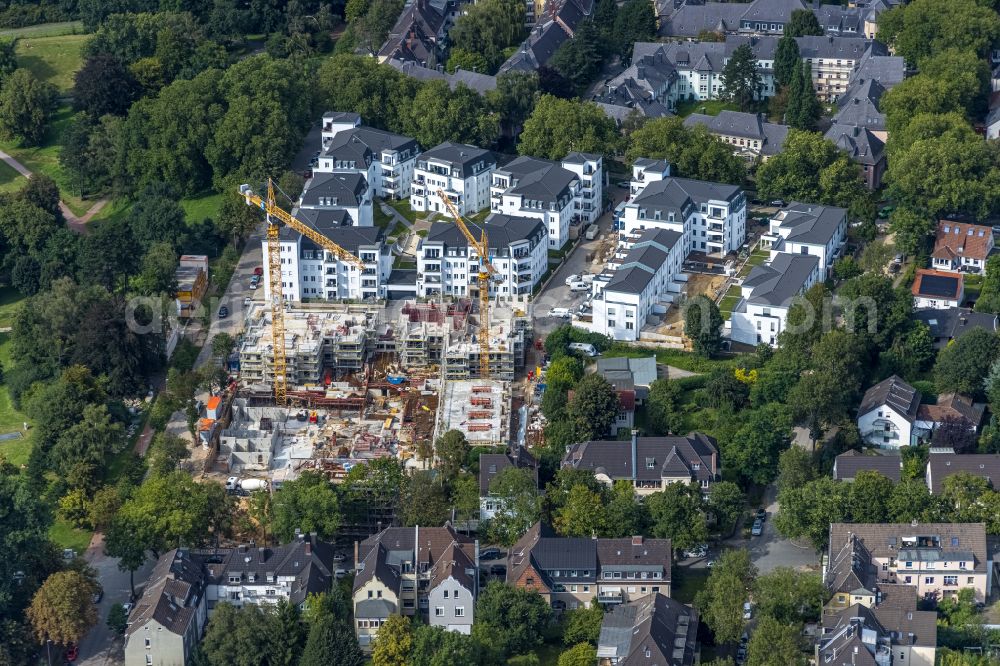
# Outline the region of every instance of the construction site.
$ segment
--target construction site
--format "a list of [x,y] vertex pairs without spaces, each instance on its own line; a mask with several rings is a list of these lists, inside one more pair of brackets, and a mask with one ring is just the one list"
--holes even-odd
[[462,431],[471,445],[500,445],[509,441],[511,424],[511,384],[517,371],[523,368],[530,322],[525,313],[502,307],[491,308],[489,326],[489,379],[481,378],[481,324],[470,300],[458,300],[452,303],[418,302],[355,304],[314,303],[286,305],[283,315],[287,406],[276,406],[273,387],[275,346],[271,309],[259,303],[250,307],[238,346],[240,387],[228,413],[227,425],[220,430],[212,471],[226,476],[266,478],[276,487],[309,469],[320,470],[335,482],[342,480],[355,464],[380,457],[397,457],[410,467],[432,463],[419,458],[420,443],[431,442],[450,429]]

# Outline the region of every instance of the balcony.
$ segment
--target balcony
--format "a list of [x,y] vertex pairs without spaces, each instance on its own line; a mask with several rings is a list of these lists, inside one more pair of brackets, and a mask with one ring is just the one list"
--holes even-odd
[[619,604],[624,603],[624,593],[620,591],[614,591],[600,590],[597,596],[598,602],[604,604]]
[[713,231],[722,232],[724,229],[723,224],[719,223],[713,223],[709,224],[709,230]]

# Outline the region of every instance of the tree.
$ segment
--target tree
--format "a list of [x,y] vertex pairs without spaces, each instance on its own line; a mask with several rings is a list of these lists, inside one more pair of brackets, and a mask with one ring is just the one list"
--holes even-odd
[[725,92],[725,97],[737,105],[742,112],[750,110],[756,99],[760,96],[763,86],[756,57],[749,43],[745,43],[737,47],[730,56],[722,72],[722,82]]
[[956,2],[946,2],[942,0],[918,0],[892,12],[887,12],[879,17],[879,37],[887,39],[898,55],[903,56],[911,66],[916,65],[924,58],[951,48],[972,52],[984,57],[988,48],[1000,35],[1000,19],[994,10],[973,0],[960,0]]
[[167,242],[158,242],[153,244],[143,258],[140,273],[131,283],[134,290],[142,295],[173,294],[176,290],[176,273],[178,258],[171,244]]
[[177,202],[176,197],[169,186],[162,183],[145,188],[127,216],[127,221],[136,242],[144,251],[148,251],[154,244],[164,242],[177,249],[182,232],[186,226],[186,217],[184,211]]
[[176,470],[179,462],[184,459],[189,458],[191,454],[185,440],[175,435],[163,431],[154,435],[150,445],[149,456],[149,465],[150,473],[156,475],[166,475]]
[[785,25],[783,34],[790,37],[813,36],[822,36],[824,33],[815,14],[811,11],[807,9],[797,9],[792,11],[790,18],[789,23]]
[[502,127],[513,134],[520,128],[531,113],[539,95],[539,78],[536,72],[528,72],[512,71],[501,74],[496,77],[496,88],[486,92],[485,99],[490,109],[499,113]]
[[[816,201],[848,208],[857,197],[866,195],[859,174],[852,166],[847,156],[840,152],[832,142],[823,138],[822,134],[790,129],[781,153],[768,160],[758,168],[758,194],[762,199],[783,198],[787,200]],[[795,113],[790,104],[787,114],[789,118]]]
[[812,572],[801,572],[789,567],[780,567],[756,578],[753,584],[753,598],[758,614],[772,618],[783,624],[789,625],[818,619],[827,593],[820,576]]
[[358,39],[359,44],[367,51],[369,56],[374,56],[385,41],[387,35],[400,14],[403,4],[400,0],[373,0],[364,15],[357,18],[351,26]]
[[975,396],[983,396],[983,382],[993,362],[1000,354],[1000,345],[995,334],[982,328],[976,328],[951,343],[940,352],[934,367],[935,386],[940,393],[954,392]]
[[788,103],[786,111],[786,122],[792,127],[799,130],[813,130],[822,113],[822,107],[816,95],[812,80],[811,65],[807,62],[803,62],[794,75],[798,78],[790,85]]
[[[590,666],[596,661],[597,657],[596,648],[589,643],[584,642],[576,645],[562,652],[559,657],[558,662],[558,666]],[[652,6],[647,3],[647,6]]]
[[484,527],[490,541],[509,547],[515,543],[539,519],[541,510],[541,499],[538,493],[533,475],[523,468],[507,467],[496,476],[490,486],[490,493],[496,497],[498,507],[493,517],[487,521]]
[[839,483],[828,477],[820,477],[797,488],[784,489],[779,492],[778,499],[780,508],[774,523],[779,533],[788,538],[808,537],[817,549],[821,548],[826,544],[829,526],[832,522],[842,522],[848,518],[847,508],[850,489],[847,484]]
[[740,478],[762,485],[772,482],[777,474],[780,453],[787,448],[791,439],[792,420],[787,408],[777,403],[772,403],[752,411],[742,427],[737,430],[735,436],[723,444],[726,457],[739,472]]
[[737,484],[727,481],[713,483],[709,492],[708,509],[714,514],[719,525],[729,529],[734,528],[745,506],[745,497]]
[[647,401],[647,412],[652,433],[658,435],[666,435],[680,432],[683,427],[683,419],[679,409],[681,390],[676,382],[664,378],[655,380],[650,386]]
[[86,112],[91,118],[96,119],[108,114],[123,115],[140,93],[138,83],[129,71],[117,58],[107,55],[98,55],[86,59],[83,65],[74,76],[74,86],[72,92],[75,110]]
[[934,431],[932,438],[932,445],[936,447],[951,448],[957,453],[968,453],[975,452],[977,441],[976,431],[970,427],[966,419],[960,417],[946,416]]
[[352,628],[345,620],[328,612],[319,615],[309,626],[308,637],[298,666],[325,666],[332,663],[347,666],[362,666],[365,662],[365,658]]
[[273,508],[274,515],[273,524],[273,535],[282,543],[290,542],[294,537],[296,528],[305,533],[316,532],[320,539],[328,539],[334,536],[341,523],[341,517],[337,495],[323,475],[317,472],[305,471],[295,480],[283,483],[281,488],[274,493]]
[[440,479],[436,479],[432,471],[417,471],[410,478],[403,495],[402,508],[402,516],[403,522],[406,526],[427,525],[440,525],[450,518],[450,508],[449,499],[445,488]]
[[759,621],[748,644],[746,665],[751,666],[769,666],[774,663],[774,655],[781,655],[781,662],[790,666],[804,666],[807,662],[799,640],[799,627],[795,625],[788,625],[768,616],[762,616]]
[[55,89],[51,84],[37,80],[28,69],[18,69],[6,79],[0,92],[0,136],[7,140],[16,140],[27,146],[38,145],[43,139],[49,115],[55,99]]
[[218,604],[207,626],[200,647],[201,655],[207,666],[222,666],[228,664],[247,666],[264,663],[285,666],[293,666],[294,655],[302,649],[303,638],[296,608],[283,601],[276,606],[248,604],[239,609],[226,602]]
[[612,487],[610,498],[607,502],[604,510],[605,522],[602,536],[613,538],[621,538],[643,534],[647,532],[648,512],[644,505],[636,501],[634,487],[631,481],[619,479]]
[[684,313],[684,335],[691,340],[695,351],[700,356],[709,357],[721,349],[721,330],[724,322],[718,307],[715,303],[703,295],[699,295],[689,301]]
[[117,635],[123,635],[127,629],[128,615],[125,611],[122,603],[115,603],[109,610],[106,623],[113,633]]
[[563,42],[549,60],[548,65],[557,71],[570,83],[579,94],[583,93],[599,71],[602,60],[601,35],[593,22],[586,19],[580,22],[572,38]]
[[656,18],[653,5],[642,0],[626,0],[617,11],[613,22],[612,35],[613,35],[611,48],[616,49],[623,60],[630,58],[634,43],[639,42],[654,41],[657,32],[656,23]]
[[594,536],[602,532],[604,528],[604,522],[603,509],[604,499],[601,494],[583,485],[575,485],[570,491],[565,503],[558,509],[554,517],[554,526],[560,535],[568,537],[585,537]]
[[746,162],[732,151],[731,147],[709,133],[705,127],[685,128],[682,119],[677,117],[664,117],[648,121],[628,137],[629,143],[626,153],[626,161],[633,162],[638,158],[665,159],[676,168],[676,175],[733,184],[742,184],[746,175]]
[[567,611],[563,618],[563,644],[568,645],[574,645],[580,643],[597,644],[599,638],[601,626],[604,619],[604,608],[594,599],[589,606],[583,606]]
[[414,631],[413,647],[408,664],[412,666],[445,666],[449,664],[470,664],[485,663],[484,647],[472,636],[450,631],[440,626],[418,625]]
[[444,80],[432,80],[423,84],[413,99],[410,115],[406,121],[407,131],[422,145],[432,146],[447,141],[487,146],[493,143],[500,134],[500,115],[489,110],[484,99],[472,89],[460,83],[453,91]]
[[779,491],[799,488],[815,478],[816,472],[813,466],[811,456],[806,450],[798,446],[790,446],[779,455],[777,485]]
[[662,491],[651,494],[645,498],[645,504],[648,509],[652,525],[650,533],[657,538],[670,538],[674,548],[680,550],[687,549],[705,542],[708,536],[701,490],[697,484],[670,483]]
[[545,93],[538,100],[533,111],[525,122],[518,146],[519,154],[552,159],[561,159],[573,151],[596,153],[606,155],[613,155],[618,142],[617,127],[595,103],[560,99]]
[[551,617],[551,608],[536,591],[510,586],[492,580],[480,594],[476,602],[475,614],[476,620],[471,634],[485,644],[494,646],[501,655],[508,656],[529,652],[542,643],[543,633]]
[[784,87],[790,85],[793,79],[801,69],[801,58],[797,42],[793,36],[786,34],[778,41],[774,61],[774,78],[778,86]]
[[703,589],[696,594],[695,605],[699,610],[702,618],[713,632],[716,644],[735,642],[744,628],[743,605],[756,575],[756,570],[751,562],[748,550],[725,550],[717,561]]
[[980,295],[975,304],[975,309],[977,312],[1000,313],[1000,255],[990,256],[986,263],[985,273],[981,289]]
[[484,61],[485,67],[479,71],[483,73],[492,73],[505,59],[504,49],[519,43],[524,27],[525,6],[513,0],[486,0],[471,7],[456,20],[448,35],[453,49],[479,55]]
[[867,273],[844,283],[840,290],[840,296],[844,313],[846,328],[860,338],[862,344],[870,344],[881,350],[887,350],[892,343],[910,324],[910,317],[913,307],[913,299],[908,289],[894,287],[892,280],[885,276],[872,273]]
[[97,622],[97,612],[91,596],[97,591],[96,583],[90,578],[73,569],[54,573],[48,577],[36,593],[27,611],[27,615],[38,639],[42,643],[48,640],[65,645],[78,642]]
[[573,422],[576,435],[584,440],[598,439],[606,436],[621,410],[618,394],[612,386],[601,375],[591,374],[581,379],[577,384],[572,397],[566,405],[567,417]]
[[469,446],[462,432],[458,430],[450,430],[442,435],[435,443],[435,452],[438,459],[438,466],[444,479],[449,481],[458,475],[468,456]]

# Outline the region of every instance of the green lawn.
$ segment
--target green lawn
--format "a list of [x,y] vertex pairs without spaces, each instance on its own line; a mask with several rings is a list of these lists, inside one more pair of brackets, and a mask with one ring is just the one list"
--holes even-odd
[[729,320],[733,309],[739,302],[741,298],[741,288],[736,285],[731,285],[726,294],[719,303],[719,308],[725,319]]
[[84,46],[89,39],[89,35],[65,34],[64,35],[26,38],[19,39],[16,49],[19,66],[28,69],[38,78],[52,84],[62,93],[66,93],[72,88],[74,75],[83,63],[82,51]]
[[715,116],[724,110],[738,111],[739,109],[735,104],[721,100],[709,100],[705,101],[687,100],[678,102],[676,108],[676,115],[680,117],[685,117],[693,113],[698,113]]
[[396,201],[387,201],[386,203],[405,218],[412,224],[416,222],[418,213],[410,208],[409,201],[407,200],[400,200]]
[[733,359],[707,359],[690,352],[678,349],[660,348],[646,348],[620,343],[615,343],[601,355],[606,358],[621,357],[647,357],[654,354],[658,363],[697,373],[707,373],[719,367],[733,367],[734,363]]
[[709,568],[694,569],[688,568],[674,567],[673,571],[670,597],[682,603],[689,604],[693,602],[696,594],[703,588],[710,573]]
[[373,206],[373,218],[375,226],[383,229],[387,229],[394,219],[393,217],[383,212],[377,200]]
[[116,220],[124,218],[131,210],[133,203],[125,199],[116,199],[108,202],[88,223],[88,227],[96,226],[97,224],[111,220]]
[[[28,421],[27,416],[12,406],[7,386],[0,384],[0,433],[7,433],[22,430],[24,421]],[[0,291],[0,327],[8,327],[12,325],[16,313],[24,300],[23,296],[11,287],[2,287]],[[7,460],[16,465],[26,464],[31,447],[30,438],[0,442],[0,452]],[[9,333],[0,333],[0,367],[10,369],[12,365]]]
[[63,519],[57,517],[49,532],[49,536],[54,543],[61,548],[71,548],[75,550],[81,557],[88,547],[93,535],[91,531],[77,529]]
[[739,277],[746,277],[754,267],[763,263],[770,258],[770,250],[755,250],[750,256],[748,261],[739,273]]
[[12,37],[21,38],[56,37],[56,36],[80,34],[84,32],[82,21],[70,21],[66,22],[50,23],[36,25],[13,29],[0,30],[0,36],[8,38]]
[[13,192],[19,190],[27,181],[23,176],[12,167],[4,162],[0,162],[0,192]]
[[181,199],[180,204],[185,211],[188,223],[199,222],[207,218],[215,219],[218,215],[219,210],[222,204],[223,198],[222,194],[213,192],[209,192],[198,196]]
[[71,121],[73,113],[69,106],[61,106],[50,120],[50,125],[41,146],[33,147],[22,147],[16,142],[0,142],[0,149],[11,155],[30,170],[46,174],[56,182],[60,189],[62,199],[76,215],[83,215],[95,202],[81,199],[71,187],[69,176],[63,169],[58,159],[61,148],[61,135]]

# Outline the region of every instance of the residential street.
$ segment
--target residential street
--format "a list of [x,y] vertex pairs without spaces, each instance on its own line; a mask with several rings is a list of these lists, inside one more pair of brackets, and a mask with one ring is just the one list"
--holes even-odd
[[[128,572],[122,572],[118,566],[118,559],[105,556],[103,540],[95,539],[83,557],[97,572],[99,581],[104,591],[104,597],[97,606],[99,616],[97,624],[81,642],[79,657],[75,663],[81,666],[103,666],[123,663],[123,640],[114,636],[106,623],[108,613],[112,605],[129,601],[130,591],[130,577]],[[135,574],[135,580],[137,587],[144,582],[151,572],[154,564],[153,559],[149,559]],[[57,662],[53,652],[53,664],[62,664],[61,659]]]
[[767,518],[764,523],[763,535],[756,537],[751,537],[749,547],[752,561],[761,573],[767,573],[778,567],[790,567],[796,569],[816,568],[819,564],[818,555],[812,544],[805,540],[797,541],[789,540],[780,536],[775,528],[774,521],[778,511],[777,494],[776,486],[770,485],[765,495]]

